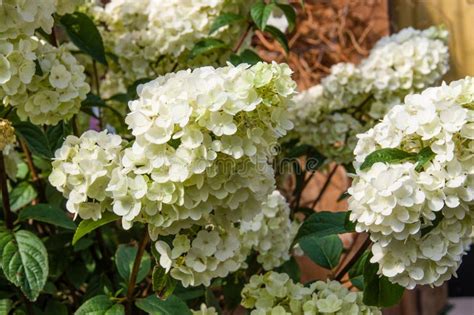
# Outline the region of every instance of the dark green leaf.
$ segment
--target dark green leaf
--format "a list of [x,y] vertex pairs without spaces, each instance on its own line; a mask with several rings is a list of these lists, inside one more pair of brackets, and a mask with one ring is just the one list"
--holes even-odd
[[224,303],[226,307],[232,310],[239,306],[241,302],[242,298],[240,294],[244,286],[244,282],[239,279],[233,275],[230,275],[226,280],[223,286]]
[[248,49],[245,49],[240,55],[240,57],[242,61],[242,63],[246,63],[252,65],[262,61],[262,60],[258,54],[252,50]]
[[384,148],[375,151],[369,154],[365,159],[360,168],[362,170],[369,168],[374,164],[378,162],[393,163],[402,162],[408,160],[412,160],[416,159],[416,154],[412,153],[406,152],[402,150],[394,148]]
[[[121,244],[119,245],[115,254],[115,263],[117,267],[118,271],[120,275],[128,283],[137,252],[137,248],[133,246]],[[150,255],[145,251],[142,258],[137,275],[136,283],[140,283],[148,274],[151,268],[151,262]]]
[[[39,238],[34,234],[25,230],[21,230],[12,233],[7,243],[4,243],[2,254],[2,266],[5,277],[16,286],[20,287],[21,290],[30,301],[35,301],[39,295],[45,284],[48,276],[48,255],[45,247]],[[2,236],[2,240],[8,239],[8,236]],[[3,232],[7,234],[12,232]]]
[[346,211],[345,214],[345,218],[344,227],[347,232],[355,232],[355,229],[356,223],[351,221],[350,218],[351,211]]
[[39,59],[36,59],[34,60],[35,64],[35,75],[39,76],[43,76],[44,73],[43,72],[40,64],[38,60]]
[[223,13],[215,19],[213,23],[210,28],[209,34],[213,33],[219,29],[227,25],[228,25],[245,20],[245,17],[241,15],[232,13]]
[[120,217],[111,212],[106,212],[102,213],[102,218],[96,221],[90,219],[81,221],[73,237],[72,245],[73,243],[73,245],[80,239],[92,231],[104,225],[112,222],[115,221],[120,218]]
[[68,315],[68,310],[65,304],[60,302],[56,300],[49,300],[47,303],[45,310],[45,314],[64,315]]
[[60,20],[61,24],[66,28],[66,32],[73,43],[82,51],[88,54],[97,61],[105,65],[107,65],[102,37],[101,36],[93,21],[85,14],[80,12],[75,12],[75,13],[64,15]]
[[339,263],[340,258],[343,248],[342,242],[337,235],[331,235],[323,237],[311,235],[300,239],[299,243],[302,249],[309,258],[322,267],[329,269],[335,268]]
[[[205,300],[205,304],[209,307],[214,307],[216,310],[218,314],[222,314],[222,310],[220,306],[220,304],[213,291],[212,288],[213,285],[216,285],[216,282],[220,282],[221,279],[216,279],[211,285],[211,287],[206,288]],[[221,285],[222,284],[218,284],[219,288]]]
[[172,278],[168,272],[167,274],[165,269],[158,265],[154,265],[152,276],[152,282],[153,290],[163,301],[172,295],[177,285],[177,281],[173,278]]
[[379,266],[376,262],[375,264],[370,263],[371,254],[367,257],[364,269],[364,292],[363,301],[366,305],[382,307],[388,307],[398,304],[403,294],[404,288],[400,285],[391,283],[387,277],[376,275],[379,268]]
[[222,41],[214,38],[205,38],[196,43],[192,49],[189,56],[190,59],[197,57],[197,56],[217,49],[224,48],[228,47],[228,45]]
[[269,25],[268,24],[265,28],[265,32],[269,33],[276,41],[280,43],[280,44],[284,49],[287,54],[289,51],[289,47],[287,39],[284,33],[282,32],[277,28],[273,26]]
[[360,290],[364,290],[364,279],[363,275],[366,262],[369,255],[369,251],[365,251],[359,258],[351,268],[348,272],[350,280],[353,285]]
[[48,128],[46,134],[49,143],[51,148],[52,153],[54,153],[62,144],[63,143],[65,138],[70,134],[71,134],[71,129],[69,125],[63,122],[60,122],[56,125]]
[[33,206],[28,207],[20,211],[19,216],[19,220],[22,221],[29,219],[32,219],[36,221],[43,222],[64,228],[66,229],[75,230],[77,226],[66,213],[65,211],[47,204],[38,204]]
[[293,6],[287,4],[277,3],[278,8],[283,12],[288,22],[288,31],[291,32],[292,32],[295,26],[296,22],[296,12]]
[[17,186],[10,192],[10,206],[13,211],[15,211],[29,204],[37,197],[37,193],[34,187],[30,183],[26,182],[22,182]]
[[421,149],[417,156],[417,163],[415,167],[415,170],[419,172],[423,170],[425,164],[431,161],[436,155],[432,150],[430,147],[426,147],[422,149]]
[[53,155],[50,145],[46,136],[42,129],[37,126],[32,124],[28,122],[19,122],[14,124],[15,130],[19,137],[25,140],[29,148],[33,153],[45,158],[50,159]]
[[342,201],[350,197],[350,194],[346,191],[342,193],[341,194],[338,198],[337,201],[338,202]]
[[109,297],[105,295],[98,295],[88,300],[83,304],[80,307],[74,314],[77,315],[120,315],[125,314],[124,308],[121,304],[116,304],[112,301],[111,301]]
[[177,297],[172,294],[168,299],[164,300],[159,299],[156,295],[152,295],[145,298],[136,300],[135,304],[137,308],[142,310],[149,314],[154,315],[177,315],[175,314],[184,315],[191,315],[192,313],[184,302]]
[[261,30],[265,30],[269,18],[275,6],[275,4],[273,3],[267,4],[262,0],[261,0],[252,5],[252,6],[250,10],[250,14],[252,19],[257,27]]
[[306,219],[303,223],[299,229],[297,234],[295,238],[295,242],[297,242],[301,239],[307,237],[313,237],[318,238],[330,235],[339,234],[348,232],[344,225],[346,213],[344,212],[332,212],[325,211],[321,212],[315,212]]
[[81,110],[85,111],[92,116],[97,116],[93,113],[92,108],[95,107],[105,108],[109,110],[121,121],[123,120],[123,115],[117,110],[111,106],[107,105],[106,102],[96,95],[89,93],[84,101],[82,101],[81,106]]

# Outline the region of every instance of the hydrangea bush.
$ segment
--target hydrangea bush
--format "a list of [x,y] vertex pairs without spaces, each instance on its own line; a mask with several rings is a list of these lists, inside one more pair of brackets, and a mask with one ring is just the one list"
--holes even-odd
[[[251,314],[381,314],[381,308],[397,304],[406,288],[412,289],[419,284],[440,285],[454,275],[471,243],[473,186],[474,79],[469,78],[432,88],[447,70],[446,30],[434,27],[421,31],[408,29],[379,41],[361,64],[336,64],[322,83],[298,95],[289,65],[263,62],[250,47],[255,30],[275,39],[289,53],[286,33],[295,29],[295,8],[286,1],[251,1],[229,0],[198,1],[64,0],[0,0],[0,178],[2,209],[0,232],[0,310],[10,314],[220,314],[246,310]],[[302,194],[316,171],[334,161],[347,165],[352,162],[355,169],[347,212],[313,211],[326,188],[315,196],[312,208],[303,203]],[[322,281],[302,283],[298,260],[304,254],[331,275]],[[368,236],[353,255],[346,255],[339,234],[368,232]],[[275,27],[270,16],[287,20]]]

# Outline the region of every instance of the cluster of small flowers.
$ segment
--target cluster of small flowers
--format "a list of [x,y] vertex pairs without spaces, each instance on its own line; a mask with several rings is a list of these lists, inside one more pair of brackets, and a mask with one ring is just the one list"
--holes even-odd
[[[212,1],[200,0],[190,1],[170,0],[166,1],[158,0],[145,0],[141,1],[127,0],[112,0],[104,6],[94,5],[87,8],[94,18],[105,25],[102,29],[105,44],[112,53],[117,56],[119,66],[115,70],[114,76],[119,76],[125,78],[125,83],[129,85],[138,79],[153,77],[177,70],[204,65],[224,65],[228,55],[218,51],[192,59],[188,58],[189,52],[198,41],[209,36],[210,27],[217,16],[224,12],[229,13],[242,13],[249,4],[241,0],[218,0]],[[235,24],[217,31],[213,36],[230,44],[238,37],[242,30],[243,25]]]
[[299,227],[299,222],[290,220],[290,209],[285,199],[276,189],[272,194],[268,196],[267,201],[263,203],[261,212],[256,215],[251,221],[242,221],[240,229],[242,237],[242,243],[251,247],[258,253],[257,260],[262,265],[265,270],[270,270],[279,266],[290,259],[290,253],[291,245]]
[[382,313],[378,308],[365,305],[362,301],[362,292],[352,292],[336,281],[317,281],[306,287],[299,283],[294,283],[287,274],[270,271],[263,275],[255,275],[251,277],[249,283],[245,285],[242,294],[242,300],[241,304],[248,309],[252,309],[250,315],[265,315],[276,314],[280,315],[293,314],[299,315],[334,314],[374,314],[378,315]]
[[370,153],[382,148],[395,148],[415,154],[423,150],[431,150],[434,157],[420,169],[415,161],[407,161],[397,164],[374,163],[368,170],[359,170],[350,189],[349,207],[352,211],[351,220],[357,222],[356,232],[369,231],[374,244],[372,261],[380,264],[379,272],[400,285],[411,288],[418,284],[440,285],[454,274],[471,242],[473,211],[469,209],[472,205],[474,196],[474,77],[467,78],[434,88],[429,88],[421,93],[407,96],[404,104],[393,107],[382,121],[364,134],[358,135],[359,141],[355,149],[356,160],[354,166],[358,169]]
[[110,200],[105,189],[108,185],[110,181],[110,176],[112,169],[116,168],[120,161],[122,145],[122,140],[120,136],[108,134],[107,131],[98,132],[90,130],[83,133],[80,137],[72,136],[68,136],[65,140],[61,148],[55,152],[55,158],[52,163],[52,171],[49,177],[50,183],[60,191],[67,198],[66,209],[77,216],[78,215],[84,219],[92,219],[96,220],[101,218],[103,209],[110,208]]
[[327,155],[328,159],[341,163],[350,163],[353,158],[352,152],[357,141],[355,136],[359,133],[366,131],[394,105],[400,103],[405,95],[419,91],[435,83],[447,72],[449,57],[447,43],[447,31],[441,28],[432,27],[423,31],[407,28],[394,35],[381,39],[371,51],[369,56],[357,66],[349,63],[341,63],[332,67],[330,75],[323,79],[321,85],[316,86],[300,94],[296,100],[296,106],[291,112],[295,126],[295,132],[301,143],[312,145],[320,151]]
[[22,35],[32,36],[36,29],[41,29],[48,34],[51,32],[54,22],[53,14],[57,13],[61,15],[68,13],[72,13],[78,5],[82,4],[86,0],[43,0],[39,1],[31,0],[2,0],[0,3],[0,39],[12,39]]
[[83,66],[79,65],[74,56],[63,47],[56,48],[44,41],[34,37],[20,36],[13,40],[0,40],[0,96],[3,100],[3,106],[15,106],[18,116],[23,120],[29,119],[33,124],[48,124],[53,125],[62,120],[70,118],[79,111],[81,101],[85,98],[90,89],[89,85],[87,84]]
[[[88,216],[97,219],[102,211],[109,210],[122,217],[123,228],[130,228],[135,221],[148,223],[151,239],[158,239],[157,248],[162,254],[160,264],[185,285],[208,284],[213,277],[222,276],[241,267],[250,250],[241,244],[240,222],[251,220],[261,209],[263,203],[274,188],[274,173],[269,161],[275,153],[271,148],[292,126],[285,113],[295,89],[295,83],[291,79],[291,71],[287,65],[259,63],[253,66],[243,65],[218,68],[206,67],[168,74],[138,87],[138,99],[129,103],[130,112],[125,119],[136,141],[121,151],[119,163],[112,161],[112,156],[120,155],[115,151],[100,163],[90,156],[102,150],[102,145],[91,145],[92,152],[83,155],[101,170],[116,165],[113,169],[100,173],[107,177],[99,182],[105,186],[99,198],[88,193],[97,194],[96,189],[90,189],[89,169],[82,169],[76,164],[82,161],[82,153],[69,165],[67,144],[56,153],[51,181],[60,191],[67,191],[63,173],[72,169],[84,184],[80,198],[73,198],[80,205],[70,206],[69,210],[83,216],[77,209],[89,199],[112,201]],[[110,142],[119,151],[119,139]],[[168,235],[171,241],[165,242],[158,237]]]

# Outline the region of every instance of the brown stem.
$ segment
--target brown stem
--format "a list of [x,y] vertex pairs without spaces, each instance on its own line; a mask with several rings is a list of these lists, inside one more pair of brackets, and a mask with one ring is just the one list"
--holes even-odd
[[77,123],[77,115],[75,115],[72,117],[71,124],[73,133],[75,136],[79,136],[79,131]]
[[356,252],[344,266],[340,271],[336,272],[335,279],[339,281],[342,279],[342,278],[351,268],[357,261],[360,257],[371,244],[371,242],[368,234],[365,234],[365,239],[363,243],[358,249]]
[[253,26],[249,23],[245,31],[239,40],[239,41],[235,47],[234,46],[233,52],[236,53],[238,52],[244,42],[252,27]]
[[[97,66],[97,64],[95,60],[93,60],[93,66],[94,80],[96,93],[99,98],[101,98],[100,88],[100,84]],[[98,114],[99,128],[101,129],[103,128],[102,123],[102,110],[99,106],[98,109]]]
[[311,208],[314,208],[319,202],[322,198],[325,192],[329,186],[330,182],[331,182],[332,178],[335,174],[339,165],[337,163],[334,168],[331,171],[326,179],[326,180],[321,190],[311,206]]
[[36,187],[38,191],[40,201],[42,202],[46,201],[43,184],[37,173],[36,169],[33,163],[32,156],[26,144],[23,140],[22,141],[21,139],[20,144],[27,160],[27,164],[31,174],[32,180]]
[[137,253],[135,258],[130,277],[128,286],[127,297],[127,315],[132,315],[132,308],[134,297],[133,295],[136,283],[137,276],[143,255],[147,244],[149,240],[149,236],[147,228],[145,226],[145,231],[143,236],[140,241]]
[[5,224],[8,229],[13,229],[13,222],[11,213],[9,195],[8,191],[6,173],[3,153],[0,150],[0,184],[1,188],[2,198],[4,213],[4,218]]

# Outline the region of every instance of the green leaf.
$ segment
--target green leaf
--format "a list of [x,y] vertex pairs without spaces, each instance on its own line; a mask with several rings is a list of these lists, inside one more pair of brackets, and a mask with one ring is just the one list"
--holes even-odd
[[48,255],[45,247],[40,239],[34,234],[25,230],[20,230],[11,234],[12,236],[3,248],[2,255],[2,267],[6,278],[15,285],[18,286],[28,299],[32,301],[36,300],[44,286],[48,276]]
[[222,41],[214,38],[205,38],[196,43],[192,49],[190,53],[189,58],[192,59],[200,55],[217,49],[224,48],[228,47],[228,45]]
[[12,211],[16,211],[32,202],[37,196],[37,193],[34,187],[30,183],[26,182],[21,182],[19,185],[12,189],[10,193],[10,206]]
[[286,53],[289,53],[289,47],[287,39],[284,33],[282,32],[277,28],[273,26],[269,25],[268,24],[265,28],[265,32],[269,33],[274,39],[280,43],[280,44],[284,49]]
[[225,26],[238,22],[245,20],[245,17],[241,15],[232,13],[223,13],[215,19],[213,23],[210,28],[209,34],[211,34],[215,32],[219,29]]
[[40,64],[38,60],[39,59],[35,59],[34,61],[35,65],[35,75],[39,76],[43,76],[44,73],[43,72]]
[[61,17],[60,22],[65,28],[66,32],[73,43],[82,51],[88,54],[97,61],[107,66],[107,64],[103,42],[101,35],[94,23],[86,14],[80,12],[76,12],[71,14],[67,14]]
[[364,277],[363,277],[365,265],[370,252],[366,251],[361,255],[355,263],[349,270],[348,272],[350,280],[353,285],[360,290],[364,290]]
[[36,221],[43,222],[50,224],[67,229],[75,230],[77,226],[66,213],[66,212],[60,209],[47,204],[39,204],[32,206],[28,207],[20,211],[19,216],[19,221],[24,221],[28,219],[32,219]]
[[[86,98],[86,99],[82,101],[81,106],[81,110],[89,112],[92,112],[92,108],[95,107],[105,108],[109,110],[121,121],[124,119],[122,114],[117,110],[111,106],[106,104],[106,102],[96,95],[91,93],[89,93]],[[95,114],[94,114],[90,116],[95,116]]]
[[412,153],[406,152],[402,150],[394,148],[384,148],[375,151],[369,154],[365,159],[360,168],[362,170],[369,168],[374,164],[378,162],[392,163],[401,162],[408,160],[412,160],[416,159],[416,154]]
[[344,226],[347,232],[355,232],[356,223],[351,221],[350,218],[351,211],[346,211]]
[[398,304],[404,292],[404,287],[390,282],[387,277],[383,276],[379,277],[377,273],[379,266],[376,262],[375,264],[370,263],[371,254],[367,257],[364,269],[364,290],[363,301],[366,305],[382,307],[389,307]]
[[115,304],[108,296],[104,295],[98,295],[88,300],[83,304],[77,310],[73,315],[121,315],[126,313],[123,306],[119,304]]
[[37,126],[32,124],[29,122],[18,122],[14,124],[15,130],[19,137],[25,140],[29,148],[33,153],[45,158],[50,159],[53,155],[50,145],[46,136],[42,129]]
[[262,0],[261,0],[252,5],[252,6],[250,10],[250,14],[253,21],[259,29],[263,31],[266,28],[269,17],[275,6],[275,4],[273,3],[267,4]]
[[[115,256],[115,263],[117,267],[118,271],[120,275],[124,280],[128,282],[130,278],[131,271],[133,268],[133,266],[137,252],[138,251],[136,247],[129,245],[120,244],[117,249]],[[150,255],[145,251],[142,258],[137,275],[136,282],[138,283],[142,281],[148,274],[151,268],[151,262]]]
[[240,65],[238,64],[245,63],[251,65],[253,65],[257,63],[262,61],[262,60],[259,55],[255,52],[249,49],[245,49],[240,55],[234,54],[233,53],[230,57],[230,62],[235,66]]
[[415,167],[415,170],[418,172],[422,171],[424,167],[424,165],[432,160],[436,155],[432,150],[430,147],[426,147],[422,149],[421,149],[417,156],[417,163]]
[[63,315],[68,315],[68,311],[67,306],[63,303],[59,301],[55,300],[49,300],[47,303],[44,313],[46,314]]
[[337,235],[331,235],[323,237],[317,236],[312,235],[312,236],[305,237],[300,240],[299,243],[302,249],[309,258],[322,267],[329,269],[335,268],[339,263],[340,257],[343,250],[342,242]]
[[177,285],[177,281],[168,274],[170,273],[166,273],[166,270],[157,264],[154,266],[152,276],[152,282],[153,290],[160,298],[164,300],[168,298],[174,291]]
[[184,315],[191,315],[192,313],[184,302],[177,297],[172,294],[168,299],[164,300],[159,299],[156,295],[152,295],[145,298],[136,300],[135,306],[149,314],[154,315],[177,315],[175,314]]
[[54,153],[62,144],[67,136],[71,134],[71,129],[69,125],[64,122],[60,122],[56,125],[48,128],[46,134],[52,153]]
[[9,299],[0,299],[0,315],[8,315],[8,314],[12,307],[12,301]]
[[331,235],[344,233],[348,232],[344,226],[346,214],[345,212],[332,212],[324,211],[322,212],[315,212],[308,217],[303,223],[299,229],[295,238],[295,243],[306,237],[311,237],[318,238]]
[[102,213],[102,218],[96,221],[90,219],[81,221],[73,237],[72,245],[73,245],[80,239],[92,231],[102,226],[111,222],[115,221],[120,218],[120,217],[111,212],[107,212]]
[[288,31],[291,32],[292,32],[295,26],[296,22],[296,12],[293,6],[287,4],[277,3],[276,2],[277,7],[282,11],[286,18],[288,22]]

